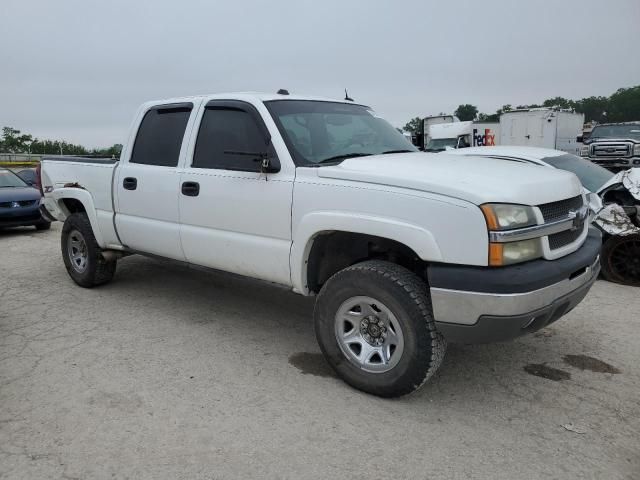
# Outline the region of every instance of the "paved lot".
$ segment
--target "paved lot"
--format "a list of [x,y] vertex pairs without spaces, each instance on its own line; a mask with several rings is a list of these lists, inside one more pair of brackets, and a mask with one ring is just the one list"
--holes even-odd
[[93,290],[79,289],[67,276],[59,257],[59,223],[50,232],[20,231],[0,233],[0,478],[335,478],[640,479],[640,291],[600,281],[575,312],[548,329],[515,342],[485,346],[451,346],[439,375],[417,394],[400,400],[385,400],[359,393],[333,377],[318,353],[311,322],[313,301],[265,284],[139,257],[122,260],[113,283]]

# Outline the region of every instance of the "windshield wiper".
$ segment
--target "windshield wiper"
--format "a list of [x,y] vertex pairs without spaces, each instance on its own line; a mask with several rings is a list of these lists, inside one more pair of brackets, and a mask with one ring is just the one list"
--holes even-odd
[[387,154],[406,153],[415,153],[415,150],[401,149],[397,149],[399,150],[391,150],[382,152],[381,154]]
[[316,163],[318,163],[319,164],[344,160],[350,158],[369,156],[373,155],[370,153],[351,153],[349,154],[345,154],[333,156],[322,160]]

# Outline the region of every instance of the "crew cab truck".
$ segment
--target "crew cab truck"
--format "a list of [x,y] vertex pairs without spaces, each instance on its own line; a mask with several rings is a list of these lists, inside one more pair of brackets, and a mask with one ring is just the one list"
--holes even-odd
[[[63,222],[61,245],[63,261],[71,278],[81,287],[93,287],[111,281],[120,258],[130,254],[153,255],[277,283],[303,295],[316,295],[315,330],[322,353],[341,378],[358,389],[385,397],[401,396],[417,389],[434,374],[443,359],[447,341],[473,343],[506,340],[536,330],[558,319],[584,298],[599,272],[600,235],[588,227],[586,202],[578,179],[571,173],[487,158],[421,153],[369,107],[342,101],[281,94],[223,94],[145,103],[137,113],[119,162],[98,162],[76,158],[44,158],[42,176],[46,213]],[[549,235],[563,234],[571,238],[559,247],[549,246]]]
[[640,167],[640,121],[610,124],[598,124],[593,128],[589,137],[584,143],[580,151],[581,156],[614,172],[618,172],[634,167]]

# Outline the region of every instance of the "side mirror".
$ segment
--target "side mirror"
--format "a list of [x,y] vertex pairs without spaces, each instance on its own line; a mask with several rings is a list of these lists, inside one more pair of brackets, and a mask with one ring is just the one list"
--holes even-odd
[[581,143],[583,142],[584,138],[583,136],[577,136],[576,138],[576,142]]
[[261,173],[278,173],[281,169],[281,165],[277,157],[270,157],[266,154],[262,157],[261,166]]

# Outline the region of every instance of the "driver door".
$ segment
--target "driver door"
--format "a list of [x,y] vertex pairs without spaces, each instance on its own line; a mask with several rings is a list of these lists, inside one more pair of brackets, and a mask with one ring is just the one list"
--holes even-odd
[[289,255],[291,243],[291,211],[293,184],[295,170],[292,165],[284,164],[277,173],[261,173],[260,154],[267,153],[273,162],[277,162],[277,153],[271,144],[268,131],[258,111],[253,105],[243,101],[213,100],[201,109],[197,138],[187,159],[187,165],[181,176],[179,200],[181,242],[187,262],[283,284],[290,285]]

